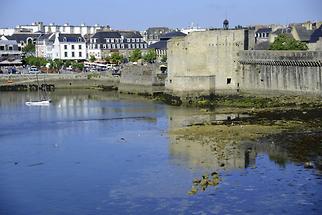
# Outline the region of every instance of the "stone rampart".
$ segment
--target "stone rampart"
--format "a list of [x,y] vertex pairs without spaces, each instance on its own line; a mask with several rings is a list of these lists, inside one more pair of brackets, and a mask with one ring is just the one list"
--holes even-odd
[[162,74],[159,64],[155,64],[133,65],[129,64],[123,66],[121,73],[120,83],[123,84],[135,85],[144,86],[164,86],[165,78],[166,78],[166,74]]
[[264,94],[292,93],[299,94],[313,94],[322,95],[322,51],[239,51],[239,80],[238,89],[242,92],[246,92]]

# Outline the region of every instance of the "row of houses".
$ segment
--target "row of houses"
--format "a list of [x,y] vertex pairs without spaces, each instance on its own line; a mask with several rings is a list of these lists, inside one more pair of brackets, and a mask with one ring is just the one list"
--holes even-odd
[[258,26],[256,27],[255,36],[255,42],[256,44],[255,49],[261,50],[265,50],[269,48],[270,44],[274,42],[276,37],[283,34],[293,38],[298,41],[305,42],[308,46],[309,50],[315,51],[315,50],[319,49],[320,45],[319,45],[322,41],[318,41],[322,36],[322,22],[307,22],[301,23],[292,24],[285,26],[278,25]]

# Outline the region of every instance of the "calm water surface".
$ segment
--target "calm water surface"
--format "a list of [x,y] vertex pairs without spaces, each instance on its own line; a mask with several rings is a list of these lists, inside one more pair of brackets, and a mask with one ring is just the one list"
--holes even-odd
[[[233,156],[225,160],[225,169],[219,169],[223,181],[219,186],[193,196],[187,195],[194,178],[218,169],[218,159],[214,158],[212,165],[200,163],[198,159],[208,155],[207,149],[200,145],[191,149],[183,143],[174,141],[168,134],[169,130],[181,126],[190,121],[210,117],[221,117],[201,114],[196,110],[170,107],[141,99],[122,98],[107,93],[79,91],[73,92],[56,92],[52,94],[53,103],[48,107],[28,107],[23,104],[36,96],[28,93],[0,93],[0,214],[166,214],[322,214],[322,175],[317,169],[304,169],[303,165],[286,159],[290,153],[273,145],[240,147]],[[282,164],[276,160],[276,153],[287,160]]]

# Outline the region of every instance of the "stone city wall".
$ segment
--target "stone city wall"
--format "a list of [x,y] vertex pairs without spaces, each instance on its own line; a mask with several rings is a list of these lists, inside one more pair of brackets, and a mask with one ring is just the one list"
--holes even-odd
[[146,64],[142,65],[140,64],[136,65],[128,64],[122,68],[121,73],[120,83],[123,84],[139,85],[144,86],[164,86],[165,78],[166,78],[166,74],[162,74],[161,70],[160,69],[160,64]]
[[246,50],[254,48],[254,31],[245,29],[240,29],[238,30],[218,30],[202,32],[193,32],[185,37],[181,38],[174,38],[168,41],[168,77],[166,81],[166,89],[172,94],[196,94],[200,95],[205,94],[223,92],[230,92],[235,91],[237,80],[238,52],[241,50]]
[[313,94],[322,95],[322,51],[244,51],[239,52],[239,89],[241,92],[245,92],[265,94],[293,93],[298,94]]

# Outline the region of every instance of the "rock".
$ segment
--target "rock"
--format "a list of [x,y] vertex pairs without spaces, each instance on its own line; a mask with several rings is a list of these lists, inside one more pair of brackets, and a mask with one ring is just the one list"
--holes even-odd
[[304,164],[304,168],[309,169],[313,169],[314,167],[314,166],[313,162],[305,162]]

